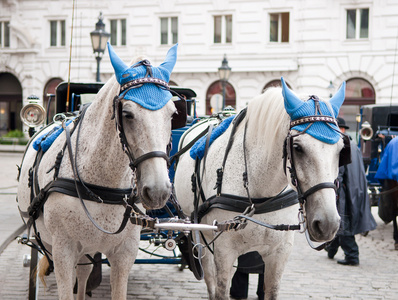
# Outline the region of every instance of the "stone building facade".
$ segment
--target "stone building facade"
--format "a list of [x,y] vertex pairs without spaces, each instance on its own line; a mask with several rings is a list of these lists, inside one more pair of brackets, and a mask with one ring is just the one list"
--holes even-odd
[[[360,105],[376,103],[398,103],[393,91],[398,91],[398,84],[396,63],[398,28],[398,1],[392,0],[148,0],[74,0],[2,0],[0,4],[0,130],[2,134],[8,130],[22,127],[19,117],[19,111],[30,95],[35,94],[46,104],[48,93],[53,93],[56,86],[60,81],[83,82],[94,82],[96,77],[96,63],[91,44],[90,35],[101,11],[106,30],[112,34],[110,40],[119,56],[127,63],[136,55],[147,55],[155,66],[161,63],[169,47],[175,43],[179,43],[178,60],[171,78],[173,84],[191,88],[197,93],[198,113],[202,115],[210,113],[212,109],[210,103],[211,96],[221,93],[222,85],[217,72],[225,55],[232,70],[226,86],[226,104],[234,106],[238,110],[246,106],[252,97],[261,93],[268,86],[277,84],[282,75],[292,89],[299,93],[309,92],[325,98],[334,93],[343,81],[347,81],[347,98],[341,113],[353,127]],[[101,80],[105,81],[112,76],[112,69],[106,51],[101,62]]]

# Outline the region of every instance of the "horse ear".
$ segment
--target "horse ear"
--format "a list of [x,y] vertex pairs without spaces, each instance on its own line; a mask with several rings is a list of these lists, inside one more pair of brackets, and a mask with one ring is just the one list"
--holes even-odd
[[282,88],[282,94],[284,98],[284,102],[285,108],[288,114],[291,115],[304,103],[294,92],[289,89],[284,80],[282,76],[281,78]]
[[165,70],[167,74],[162,74],[166,76],[167,80],[168,80],[173,69],[176,63],[177,57],[177,51],[178,43],[169,49],[169,50],[163,63],[159,66],[160,70]]
[[338,115],[339,110],[345,99],[345,92],[346,82],[344,81],[339,89],[336,93],[329,101],[330,105],[331,104],[334,111],[336,118]]
[[128,67],[118,56],[113,49],[113,48],[108,41],[107,46],[108,46],[108,50],[111,62],[115,72],[115,74],[119,81],[120,76],[125,72]]

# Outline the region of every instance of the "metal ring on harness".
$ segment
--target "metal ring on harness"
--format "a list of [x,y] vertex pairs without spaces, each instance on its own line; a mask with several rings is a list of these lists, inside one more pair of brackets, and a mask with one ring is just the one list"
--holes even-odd
[[[199,260],[199,257],[196,254],[195,256],[195,251],[194,251],[196,247],[199,250],[199,246],[203,248],[200,250],[204,250],[202,256],[200,258],[201,259],[205,256],[207,252],[206,253],[206,248],[203,244],[199,243],[195,244],[192,248],[192,254],[195,259]],[[199,253],[199,251],[197,252]]]
[[53,118],[54,123],[58,124],[62,124],[63,121],[67,119],[66,115],[63,113],[57,113],[59,114],[55,114]]
[[304,233],[307,229],[306,219],[304,215],[304,213],[302,209],[300,209],[298,213],[298,217],[300,228],[299,232],[302,233]]

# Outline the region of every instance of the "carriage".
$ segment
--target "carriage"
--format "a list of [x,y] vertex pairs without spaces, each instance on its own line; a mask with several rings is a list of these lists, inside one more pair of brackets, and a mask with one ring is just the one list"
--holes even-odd
[[[154,232],[160,236],[163,230],[168,232],[157,241],[171,249],[182,240],[180,250],[197,279],[205,279],[210,299],[226,299],[234,262],[238,256],[251,251],[258,251],[267,266],[265,274],[265,296],[270,299],[277,297],[282,274],[293,245],[293,230],[301,230],[312,248],[321,250],[326,244],[316,245],[333,239],[340,225],[340,219],[335,205],[337,168],[350,162],[349,138],[338,130],[336,118],[344,100],[345,83],[328,102],[313,95],[296,96],[281,78],[282,88],[272,88],[255,98],[239,114],[221,113],[199,122],[194,114],[191,123],[186,126],[187,111],[195,114],[195,102],[186,108],[186,98],[191,99],[195,96],[191,89],[171,88],[167,84],[177,59],[177,44],[169,50],[163,63],[154,68],[147,59],[138,58],[128,67],[108,44],[109,54],[115,74],[98,92],[99,84],[93,84],[93,91],[83,93],[71,88],[74,84],[60,87],[58,92],[67,96],[57,96],[57,107],[61,112],[56,115],[54,124],[40,131],[26,149],[20,172],[17,197],[20,213],[35,237],[34,244],[29,233],[22,243],[39,246],[43,254],[38,267],[41,277],[50,270],[55,271],[59,295],[64,299],[73,299],[74,274],[78,278],[77,299],[84,299],[88,281],[94,265],[100,265],[94,256],[103,252],[111,266],[111,285],[112,299],[126,299],[128,274],[135,261],[143,233]],[[173,133],[173,145],[181,137],[177,151],[170,161],[172,129],[181,128]],[[170,183],[169,163],[178,161],[174,183]],[[37,106],[25,108],[27,117],[36,120]],[[158,215],[163,207],[168,215],[165,219]],[[90,83],[79,87],[89,89]],[[171,217],[173,207],[177,217]],[[206,248],[211,254],[205,256]]]
[[[360,146],[362,152],[364,164],[367,171],[368,189],[371,205],[378,206],[378,213],[381,219],[386,223],[393,221],[395,248],[398,251],[398,231],[396,218],[398,201],[398,184],[394,178],[390,178],[391,174],[387,176],[379,175],[380,179],[376,178],[383,156],[389,156],[387,148],[391,140],[398,135],[398,105],[379,104],[377,105],[366,105],[361,107],[361,112]],[[388,167],[392,173],[393,163],[389,163]]]
[[371,203],[377,205],[378,202],[377,195],[380,191],[380,183],[375,177],[384,149],[392,138],[393,137],[398,135],[398,106],[396,105],[378,104],[380,105],[368,105],[362,106],[360,111],[361,119],[359,137],[359,145],[362,150],[362,154],[365,167],[367,171],[367,177],[372,199]]

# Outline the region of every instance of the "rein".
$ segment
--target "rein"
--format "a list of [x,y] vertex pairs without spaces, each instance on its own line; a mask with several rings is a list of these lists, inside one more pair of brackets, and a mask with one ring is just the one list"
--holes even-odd
[[[297,202],[297,194],[293,190],[285,192],[286,187],[279,193],[275,196],[271,197],[255,198],[251,198],[249,190],[248,171],[247,166],[246,143],[247,121],[244,130],[243,153],[245,170],[242,176],[243,180],[243,184],[248,197],[244,197],[222,193],[222,184],[225,167],[229,152],[232,147],[235,134],[238,126],[246,116],[247,109],[244,109],[236,116],[232,123],[233,125],[226,148],[221,168],[217,169],[217,178],[215,187],[216,191],[216,195],[206,198],[201,188],[200,171],[200,162],[197,158],[195,168],[195,172],[192,177],[192,189],[194,193],[194,202],[198,203],[200,197],[203,203],[200,205],[195,205],[196,208],[193,213],[198,215],[198,223],[211,209],[216,208],[243,213],[232,220],[223,222],[224,226],[224,230],[233,230],[243,229],[247,225],[245,220],[253,221],[251,217],[255,214],[267,213],[273,211],[296,204]],[[301,225],[271,225],[256,221],[266,227],[278,230],[299,230]],[[205,155],[203,164],[205,169]],[[197,186],[199,186],[199,192],[197,192]]]
[[[290,171],[292,185],[297,189],[297,194],[292,190],[294,199],[287,197],[283,190],[276,196],[268,198],[262,198],[264,210],[256,212],[261,213],[267,212],[267,204],[280,199],[284,197],[288,199],[281,207],[289,206],[298,202],[300,205],[298,219],[299,217],[299,225],[272,225],[257,221],[251,217],[256,211],[256,205],[250,195],[249,188],[246,147],[246,143],[247,121],[245,125],[243,140],[243,153],[244,163],[243,184],[248,197],[239,197],[232,195],[226,195],[221,192],[222,188],[222,183],[226,160],[233,143],[233,138],[238,124],[245,118],[246,110],[244,110],[235,118],[225,153],[221,168],[217,169],[217,179],[215,187],[217,190],[216,195],[206,199],[201,189],[199,172],[200,164],[197,162],[192,180],[195,203],[197,203],[200,196],[204,202],[201,206],[195,205],[194,215],[199,216],[198,221],[212,208],[217,208],[234,211],[238,211],[246,205],[246,209],[242,214],[237,216],[232,220],[224,222],[225,226],[225,230],[236,230],[244,228],[248,220],[262,226],[276,230],[298,230],[305,233],[307,241],[311,248],[319,251],[327,245],[326,243],[316,246],[312,242],[306,225],[305,206],[307,197],[322,189],[331,188],[337,193],[337,181],[333,182],[323,182],[316,185],[303,192],[298,179],[293,156],[293,139],[298,136],[305,133],[315,122],[323,122],[341,134],[344,141],[344,150],[340,154],[340,164],[344,164],[349,163],[350,155],[349,141],[347,136],[333,128],[329,123],[337,125],[337,120],[333,117],[322,115],[319,105],[319,99],[315,96],[310,96],[315,102],[316,110],[320,115],[307,116],[290,122],[289,132],[284,142],[283,155],[284,171],[286,175],[286,167]],[[305,123],[310,123],[302,132],[293,135],[291,132],[292,127]],[[199,185],[200,189],[199,194],[195,185]],[[287,159],[290,163],[290,167],[287,167]],[[207,244],[207,248],[214,240]]]
[[[65,132],[66,138],[65,144],[63,148],[57,156],[55,164],[48,172],[54,169],[54,180],[41,189],[38,184],[37,176],[37,172],[39,164],[43,155],[43,151],[39,149],[34,165],[31,170],[30,180],[31,192],[31,204],[26,212],[20,211],[22,215],[29,218],[27,225],[30,228],[38,217],[48,197],[51,192],[58,192],[79,198],[84,211],[94,226],[103,232],[109,234],[117,234],[123,231],[129,219],[135,224],[139,225],[153,227],[154,220],[139,210],[135,203],[138,203],[139,198],[135,189],[119,189],[103,188],[88,184],[81,180],[77,166],[77,161],[78,145],[81,128],[81,124],[88,106],[85,106],[78,116],[74,121],[74,126],[71,131],[67,125],[65,117],[62,121],[62,126]],[[115,204],[123,204],[126,209],[120,227],[114,232],[108,231],[99,226],[91,216],[83,200],[84,199],[94,201],[98,203]],[[130,161],[129,167],[135,172],[139,164],[148,159],[156,157],[160,157],[169,162],[169,156],[165,152],[159,151],[153,151],[145,154],[135,159],[127,141],[122,122],[122,106],[121,101],[124,97],[119,95],[114,98],[112,119],[115,119],[116,125],[122,146]],[[132,88],[137,88],[146,83],[153,83],[164,88],[169,90],[168,84],[159,79],[147,77],[141,79],[128,82],[121,87],[122,94]],[[73,174],[73,179],[58,178],[58,172],[67,146]],[[71,136],[78,125],[76,144],[76,153],[73,155]],[[152,75],[148,61],[140,62],[147,66],[147,75]],[[113,200],[107,201],[102,199],[103,196]]]

